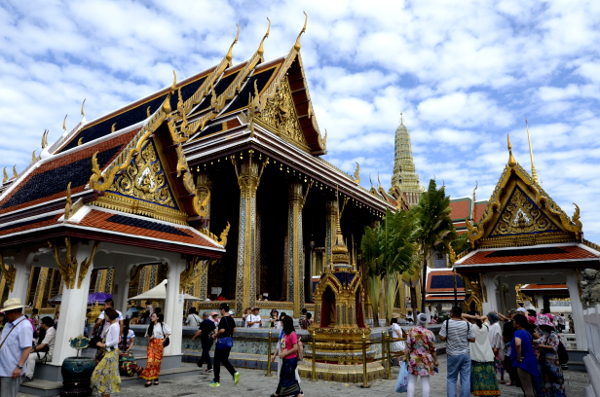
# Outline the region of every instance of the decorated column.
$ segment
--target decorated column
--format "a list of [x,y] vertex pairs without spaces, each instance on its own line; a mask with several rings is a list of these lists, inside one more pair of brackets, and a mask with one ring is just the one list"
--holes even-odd
[[[60,366],[65,358],[76,355],[76,350],[70,346],[69,340],[83,334],[84,321],[86,317],[87,299],[90,285],[91,273],[93,269],[93,259],[99,244],[92,242],[71,244],[70,238],[65,238],[64,243],[59,240],[48,243],[54,252],[54,258],[64,283],[62,294],[61,310],[55,340],[55,352],[52,359],[52,364]],[[67,251],[63,254],[63,247]]]
[[249,150],[248,155],[239,154],[239,166],[235,156],[231,157],[236,173],[240,190],[239,227],[236,284],[236,302],[235,313],[242,313],[244,308],[254,306],[256,298],[256,236],[256,193],[266,161],[261,164],[253,157],[253,151]]
[[289,185],[288,190],[288,219],[286,255],[287,261],[286,265],[287,281],[287,301],[294,302],[294,317],[298,318],[301,314],[301,311],[305,304],[304,293],[304,269],[303,246],[302,213],[303,201],[303,187],[301,183],[294,182]]
[[181,273],[186,269],[186,259],[178,255],[173,255],[173,258],[168,259],[167,286],[167,293],[165,303],[165,321],[172,331],[170,339],[171,342],[169,346],[165,348],[165,355],[181,355],[182,331],[182,315],[184,307],[183,293],[180,288]]
[[[212,181],[207,173],[200,173],[197,175],[196,184],[197,192],[200,202],[205,203],[206,212],[205,219],[211,219],[211,206]],[[198,280],[196,280],[193,291],[198,293],[198,297],[204,300],[209,297],[208,284],[208,268],[206,271],[202,272]],[[202,261],[201,269],[208,265],[208,261]],[[210,230],[210,225],[207,226]]]
[[19,298],[24,305],[28,305],[27,298],[27,294],[29,286],[29,282],[32,268],[31,263],[33,256],[26,253],[22,253],[15,255],[13,267],[6,265],[3,270],[7,269],[7,278],[9,286],[9,291],[8,298]]

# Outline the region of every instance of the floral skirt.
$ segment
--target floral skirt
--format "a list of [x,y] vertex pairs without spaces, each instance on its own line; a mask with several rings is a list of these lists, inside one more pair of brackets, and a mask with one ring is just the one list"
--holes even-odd
[[119,353],[116,349],[105,353],[103,357],[96,367],[92,375],[91,380],[92,387],[97,390],[101,394],[111,394],[116,392],[120,392],[120,387],[121,379],[119,373]]
[[140,375],[141,378],[148,380],[153,380],[159,378],[160,372],[163,356],[164,348],[162,339],[153,339],[148,343],[147,354],[147,366]]
[[545,397],[564,397],[566,396],[564,384],[564,378],[561,366],[558,360],[558,355],[554,352],[547,352],[540,357],[542,380],[542,386]]
[[476,396],[501,396],[496,377],[494,362],[480,362],[472,361],[471,370],[471,391]]
[[143,370],[143,368],[138,366],[133,354],[130,350],[129,352],[124,352],[120,354],[119,367],[121,375],[132,376],[137,373],[139,375]]

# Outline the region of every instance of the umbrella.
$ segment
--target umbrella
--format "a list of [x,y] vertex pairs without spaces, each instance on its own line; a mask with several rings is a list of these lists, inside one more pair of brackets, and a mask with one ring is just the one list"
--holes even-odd
[[112,295],[107,293],[101,292],[95,292],[97,293],[92,293],[88,295],[88,299],[87,303],[88,305],[92,305],[96,303],[100,303],[102,304],[108,299],[112,299]]
[[[165,279],[159,284],[155,287],[149,290],[142,294],[130,298],[127,300],[162,300],[166,299],[167,290],[166,289],[167,280]],[[201,301],[202,299],[193,296],[188,294],[184,294],[184,300]]]
[[136,306],[129,308],[126,313],[126,317],[128,317],[133,314],[136,313],[137,313],[143,310],[143,308],[138,306],[139,307],[134,307]]

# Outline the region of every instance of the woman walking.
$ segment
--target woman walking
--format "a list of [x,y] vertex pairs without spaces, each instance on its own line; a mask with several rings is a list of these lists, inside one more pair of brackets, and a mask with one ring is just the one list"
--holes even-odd
[[130,324],[130,319],[125,319],[124,323],[123,334],[121,335],[121,339],[118,345],[119,349],[119,367],[121,375],[132,376],[137,373],[139,375],[143,370],[143,368],[138,366],[135,360],[132,350],[135,338],[135,333],[129,328]]
[[115,309],[109,307],[105,309],[105,319],[111,324],[104,333],[102,341],[96,345],[104,350],[104,355],[96,367],[91,378],[92,387],[98,391],[102,397],[106,397],[115,392],[120,392],[120,387],[121,379],[119,375],[119,359],[117,346],[119,342],[120,325],[117,321],[119,315]]
[[146,331],[145,337],[149,339],[147,351],[147,368],[141,372],[140,377],[147,380],[144,387],[150,387],[154,382],[154,385],[158,385],[160,372],[164,351],[164,344],[166,339],[171,335],[171,328],[163,322],[163,315],[153,312],[150,317],[151,322]]
[[494,354],[489,339],[489,326],[481,321],[488,318],[484,316],[480,317],[476,313],[472,312],[462,316],[473,324],[473,332],[475,336],[475,342],[470,344],[471,366],[471,392],[476,396],[501,396],[496,376],[494,361]]
[[543,390],[545,397],[566,397],[563,373],[559,361],[557,352],[560,341],[558,336],[554,331],[554,323],[545,315],[541,315],[538,319],[537,324],[542,331],[542,335],[539,339],[537,348],[541,349],[540,357],[540,361],[542,369],[542,378]]
[[399,356],[404,353],[405,348],[405,344],[404,340],[398,340],[399,339],[403,339],[403,333],[402,329],[398,323],[399,315],[400,314],[394,313],[392,317],[391,324],[391,328],[390,337],[397,340],[390,344],[390,349],[393,354],[394,352],[392,360],[397,361],[399,366]]
[[276,392],[270,397],[285,396],[295,396],[300,397],[302,394],[296,375],[296,371],[298,360],[298,337],[295,331],[292,317],[286,316],[282,318],[284,336],[281,341],[281,349],[279,356],[282,360],[278,386]]
[[231,317],[229,311],[230,309],[227,303],[221,303],[220,308],[221,314],[222,316],[217,328],[217,332],[214,334],[213,339],[217,340],[214,356],[214,379],[209,385],[212,387],[220,387],[220,366],[222,363],[231,375],[232,375],[235,386],[239,381],[240,374],[237,372],[229,361],[229,357],[233,343],[232,335],[236,333],[235,326],[235,321]]
[[513,367],[517,369],[517,372],[525,397],[536,397],[535,384],[539,376],[538,365],[533,347],[533,338],[531,334],[527,329],[529,326],[528,320],[524,315],[518,314],[513,317],[513,326],[515,330],[513,338],[511,342],[511,359]]
[[416,384],[418,376],[421,376],[422,394],[423,397],[429,397],[430,389],[430,383],[429,376],[434,375],[434,368],[439,365],[437,358],[435,343],[435,336],[430,330],[426,329],[427,317],[426,313],[420,313],[417,317],[417,325],[409,331],[406,338],[405,359],[407,363],[408,378],[407,393],[408,397],[414,397]]

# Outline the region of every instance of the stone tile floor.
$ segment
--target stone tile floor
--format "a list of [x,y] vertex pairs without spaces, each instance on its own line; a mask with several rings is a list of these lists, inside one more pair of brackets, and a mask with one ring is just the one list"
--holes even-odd
[[[212,374],[208,374],[203,371],[197,371],[190,375],[162,379],[159,386],[144,387],[142,378],[134,382],[128,382],[115,397],[146,397],[153,395],[175,397],[209,396],[214,397],[225,396],[230,397],[269,396],[274,392],[277,385],[277,380],[275,376],[267,377],[264,371],[239,368],[241,376],[239,384],[234,386],[233,381],[225,369],[221,367],[221,385],[218,389],[207,386],[212,379]],[[398,370],[396,366],[392,370],[392,379],[388,380],[384,379],[373,381],[368,389],[361,388],[359,384],[346,384],[333,382],[302,380],[301,387],[306,396],[325,396],[329,397],[346,396],[390,397],[399,395],[394,390]],[[565,370],[566,392],[567,396],[585,396],[585,388],[589,383],[589,378],[586,372]],[[431,378],[431,397],[446,396],[446,359],[445,355],[440,358],[439,373]],[[523,396],[522,391],[514,386],[500,385],[502,396]],[[418,383],[415,397],[421,397],[421,389]],[[30,397],[29,394],[19,393],[18,397]],[[188,366],[195,366],[195,364],[182,364]],[[99,396],[96,392],[92,396]]]

